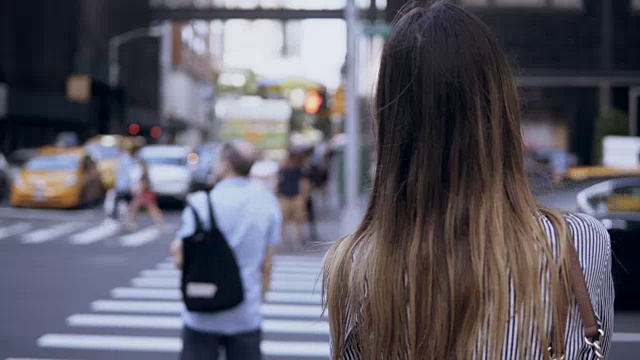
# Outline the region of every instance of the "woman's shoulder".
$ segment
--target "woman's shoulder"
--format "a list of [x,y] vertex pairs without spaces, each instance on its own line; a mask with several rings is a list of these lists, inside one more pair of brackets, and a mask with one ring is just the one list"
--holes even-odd
[[[609,234],[605,226],[599,221],[590,215],[578,213],[568,213],[563,215],[573,241],[583,263],[590,262],[600,263],[601,260],[605,260],[609,256],[611,256],[611,242]],[[546,217],[542,217],[542,223],[544,228],[549,237],[554,241],[556,240],[556,232],[551,221]]]

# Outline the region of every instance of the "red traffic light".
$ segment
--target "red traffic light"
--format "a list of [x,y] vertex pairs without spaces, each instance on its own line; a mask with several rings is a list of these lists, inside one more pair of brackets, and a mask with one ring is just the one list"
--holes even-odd
[[307,93],[304,106],[306,112],[310,114],[314,114],[318,113],[323,103],[322,95],[316,90],[312,90]]
[[134,136],[139,134],[140,132],[140,126],[137,124],[130,124],[128,128],[128,131],[130,135],[134,135]]
[[157,126],[153,126],[155,127],[152,127],[150,132],[151,136],[151,137],[156,138],[160,138],[162,135],[162,131],[161,127]]

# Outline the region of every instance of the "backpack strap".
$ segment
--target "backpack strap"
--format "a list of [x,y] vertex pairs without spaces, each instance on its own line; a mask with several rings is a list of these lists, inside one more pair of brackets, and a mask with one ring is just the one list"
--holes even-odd
[[210,228],[213,230],[218,228],[212,204],[212,200],[209,193],[207,193],[207,201],[208,209],[210,224]]
[[[191,211],[194,218],[195,226],[195,232],[193,233],[196,233],[204,231],[204,228],[201,220],[195,208],[191,203],[187,201],[186,204],[187,206]],[[205,193],[206,198],[208,199],[208,194]]]

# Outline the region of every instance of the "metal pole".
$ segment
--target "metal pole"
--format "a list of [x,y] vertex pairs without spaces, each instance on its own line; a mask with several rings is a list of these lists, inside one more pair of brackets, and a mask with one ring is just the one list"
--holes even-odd
[[345,91],[346,99],[346,141],[344,169],[346,190],[346,207],[342,232],[346,234],[353,232],[361,218],[358,204],[359,196],[360,177],[361,173],[360,168],[361,147],[360,144],[360,119],[359,112],[357,67],[359,50],[358,45],[359,36],[358,11],[354,0],[348,0],[345,10],[345,17],[347,25],[347,71]]
[[119,48],[126,43],[140,38],[149,37],[156,37],[161,36],[161,29],[157,27],[152,27],[150,28],[143,28],[135,29],[125,33],[114,36],[109,40],[108,59],[109,57],[109,83],[111,87],[117,87],[119,83],[119,74],[120,70],[119,61]]
[[109,64],[109,85],[113,88],[117,88],[119,81],[119,74],[120,70],[119,65],[119,47],[120,45],[117,37],[113,37],[109,42],[108,54]]

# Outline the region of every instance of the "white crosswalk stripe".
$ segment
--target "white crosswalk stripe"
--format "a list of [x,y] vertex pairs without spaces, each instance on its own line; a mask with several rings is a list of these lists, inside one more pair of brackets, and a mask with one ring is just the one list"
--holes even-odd
[[156,239],[160,234],[155,226],[151,226],[142,230],[120,237],[120,241],[122,246],[129,247],[136,247],[141,246],[150,242]]
[[[46,334],[38,339],[37,343],[40,347],[51,348],[81,349],[123,351],[174,352],[179,352],[182,346],[180,338],[176,337],[127,336],[95,335],[51,334]],[[327,357],[329,354],[329,344],[325,342],[262,341],[261,346],[262,353],[266,356],[283,357],[295,356],[298,357]]]
[[[114,351],[138,353],[146,352],[161,353],[178,353],[182,346],[180,334],[183,324],[180,314],[184,309],[179,288],[181,272],[174,267],[169,258],[152,268],[143,270],[135,277],[130,280],[130,287],[118,287],[110,290],[110,298],[96,300],[90,303],[91,312],[72,314],[66,320],[69,332],[43,334],[37,341],[38,347],[48,349],[70,349],[88,351]],[[266,292],[264,303],[261,307],[263,339],[261,347],[265,360],[288,359],[296,360],[307,359],[314,360],[327,359],[330,353],[328,316],[322,307],[320,270],[322,258],[317,257],[293,256],[275,256],[270,290]],[[83,239],[78,243],[90,243],[100,236],[88,237],[89,230],[85,230],[83,236],[77,235],[73,239]],[[118,238],[133,247],[136,243],[133,236],[128,235]],[[142,229],[143,235],[151,237],[151,229]]]
[[4,239],[24,233],[32,229],[33,225],[29,223],[22,222],[3,227],[0,228],[0,239]]
[[71,233],[85,226],[81,223],[64,223],[59,225],[58,225],[47,228],[42,229],[33,231],[22,235],[22,243],[27,244],[38,244],[53,240],[60,237]]
[[120,228],[120,224],[113,222],[107,222],[102,223],[97,226],[88,229],[80,233],[71,236],[71,243],[75,245],[88,245],[103,240],[112,236],[119,232]]
[[[99,300],[92,302],[91,307],[93,311],[100,312],[131,313],[154,314],[178,314],[182,312],[184,306],[181,301],[139,301],[117,300]],[[263,316],[279,316],[288,318],[295,317],[319,318],[323,315],[321,305],[308,305],[272,304],[266,303],[262,305],[261,310]]]
[[[162,329],[180,330],[183,325],[180,316],[151,316],[107,314],[74,314],[67,319],[67,325],[76,327],[121,328]],[[294,320],[279,320],[267,319],[262,322],[261,326],[263,332],[324,335],[329,331],[328,322],[324,321]]]
[[[178,289],[164,289],[142,288],[116,288],[111,291],[111,295],[114,299],[129,300],[181,300],[181,295]],[[266,302],[271,303],[289,303],[312,304],[321,304],[321,295],[319,292],[315,293],[301,292],[276,292],[268,291],[266,294]]]
[[[54,219],[45,220],[33,219],[26,221],[18,221],[11,219],[4,221],[0,227],[0,240],[12,241],[17,239],[21,244],[34,245],[46,243],[59,239],[68,241],[56,241],[57,244],[80,246],[88,245],[111,239],[115,240],[114,244],[119,244],[124,247],[140,247],[162,238],[163,234],[153,226],[146,227],[139,231],[120,236],[121,224],[107,220],[84,221],[80,220],[76,221],[54,222]],[[176,228],[175,224],[168,224],[167,229],[172,230]],[[172,265],[161,265],[169,269],[176,270]],[[173,237],[169,230],[166,234],[168,238]]]

